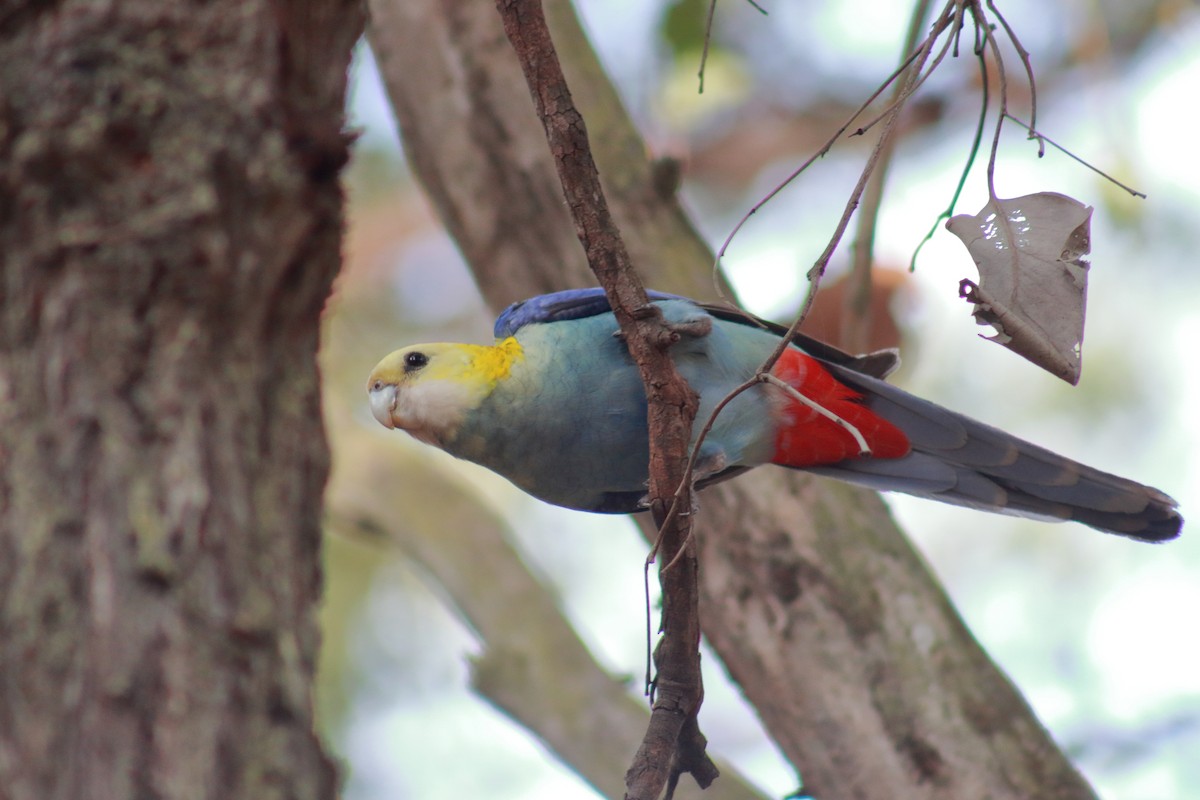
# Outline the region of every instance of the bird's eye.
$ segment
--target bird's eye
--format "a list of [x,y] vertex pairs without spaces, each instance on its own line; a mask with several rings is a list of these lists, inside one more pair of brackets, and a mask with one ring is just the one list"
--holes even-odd
[[425,366],[428,362],[428,356],[420,352],[411,352],[406,354],[404,360],[405,368],[405,372],[413,372]]

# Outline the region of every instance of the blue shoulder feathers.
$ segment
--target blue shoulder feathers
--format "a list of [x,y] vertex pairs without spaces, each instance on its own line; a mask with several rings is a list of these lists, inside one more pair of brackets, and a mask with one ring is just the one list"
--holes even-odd
[[[612,311],[603,289],[598,286],[580,289],[572,289],[538,296],[512,304],[501,313],[495,322],[494,335],[498,340],[514,335],[520,328],[530,324],[565,321],[600,315]],[[648,290],[647,295],[651,301],[658,301],[675,299],[686,300],[680,296]]]

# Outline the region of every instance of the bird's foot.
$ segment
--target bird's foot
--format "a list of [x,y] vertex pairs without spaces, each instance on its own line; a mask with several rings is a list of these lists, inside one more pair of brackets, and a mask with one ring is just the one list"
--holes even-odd
[[706,314],[685,319],[670,324],[670,330],[677,341],[684,337],[700,338],[710,334],[713,327],[713,319]]

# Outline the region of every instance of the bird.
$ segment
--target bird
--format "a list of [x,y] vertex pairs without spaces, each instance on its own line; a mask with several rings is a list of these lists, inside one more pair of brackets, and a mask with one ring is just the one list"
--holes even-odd
[[[880,490],[900,492],[960,506],[1051,521],[1069,520],[1135,540],[1158,543],[1178,537],[1183,523],[1176,501],[1162,491],[1082,464],[909,393],[883,380],[900,362],[894,349],[857,356],[797,334],[770,369],[770,380],[760,380],[723,406],[697,453],[694,486],[700,490],[761,465],[776,464]],[[646,509],[649,453],[646,391],[602,288],[557,291],[512,304],[497,317],[493,345],[437,343],[406,346],[383,357],[366,383],[372,414],[379,423],[498,473],[529,494],[555,505],[593,513],[630,514]],[[667,293],[651,292],[647,296],[676,334],[669,351],[679,372],[700,397],[692,444],[714,408],[735,388],[754,378],[787,329],[731,307],[705,304]]]

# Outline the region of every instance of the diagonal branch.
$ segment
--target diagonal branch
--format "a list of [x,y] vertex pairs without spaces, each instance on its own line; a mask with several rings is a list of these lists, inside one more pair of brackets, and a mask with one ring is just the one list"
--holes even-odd
[[[574,105],[545,21],[540,0],[496,0],[505,31],[517,55],[548,142],[578,236],[593,271],[608,296],[625,341],[645,384],[648,403],[650,497],[656,519],[665,522],[667,504],[681,482],[698,398],[676,371],[668,350],[678,336],[649,302],[609,211],[591,152],[583,119]],[[658,798],[665,784],[673,787],[681,773],[690,772],[703,787],[717,776],[716,768],[704,752],[705,742],[695,721],[703,694],[699,661],[698,564],[693,556],[684,555],[681,568],[660,571],[663,592],[662,639],[655,651],[656,676],[652,715],[646,736],[626,777],[628,798]],[[672,564],[689,545],[691,515],[675,515],[661,528],[659,547],[665,564]]]

